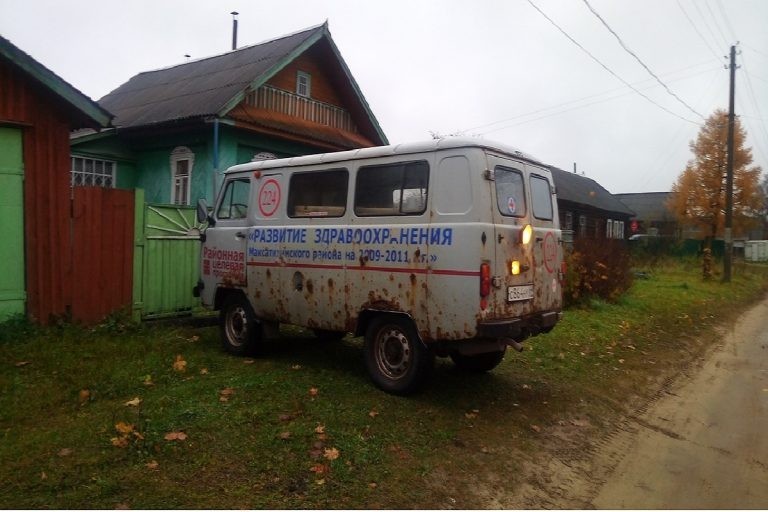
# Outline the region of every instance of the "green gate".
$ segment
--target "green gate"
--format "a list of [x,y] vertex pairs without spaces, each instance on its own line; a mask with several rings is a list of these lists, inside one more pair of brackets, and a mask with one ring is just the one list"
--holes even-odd
[[144,204],[144,190],[136,190],[136,230],[134,260],[134,295],[133,316],[134,320],[179,316],[192,313],[200,308],[200,300],[192,295],[192,290],[199,278],[200,233],[203,226],[196,222],[196,208],[184,206],[160,204]]
[[26,295],[25,289],[24,236],[23,165],[22,133],[20,129],[0,127],[0,262],[4,263],[0,276],[0,322],[14,315],[24,314]]

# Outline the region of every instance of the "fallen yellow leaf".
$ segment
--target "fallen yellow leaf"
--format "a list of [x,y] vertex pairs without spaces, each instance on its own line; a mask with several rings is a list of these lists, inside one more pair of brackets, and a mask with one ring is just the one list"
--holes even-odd
[[182,355],[177,355],[174,363],[173,364],[173,369],[178,372],[186,372],[187,362],[184,360]]
[[157,470],[159,466],[159,464],[156,460],[152,460],[146,464],[146,467],[151,470]]
[[82,404],[86,402],[90,399],[90,391],[87,389],[81,389],[79,393],[79,400]]
[[63,448],[58,452],[58,456],[63,457],[65,457],[71,455],[73,452],[74,451],[70,448]]
[[202,368],[199,373],[202,375],[207,375],[209,372],[210,371],[206,368]]
[[135,398],[124,403],[125,406],[137,407],[142,401],[139,397],[135,397]]
[[325,433],[325,426],[321,424],[317,424],[319,425],[315,428],[314,432],[318,434],[322,434]]
[[379,415],[378,411],[374,410],[372,410],[367,414],[372,418],[374,418],[378,416]]
[[327,460],[331,460],[332,461],[338,459],[338,458],[340,454],[338,449],[334,448],[324,449],[324,456]]
[[309,389],[309,395],[314,397],[318,395],[319,391],[318,389],[313,387]]
[[119,433],[124,434],[130,434],[134,429],[134,425],[125,423],[126,422],[118,422],[115,426],[115,428]]
[[170,432],[165,435],[164,438],[165,440],[170,441],[178,440],[183,441],[187,439],[187,434],[183,432],[179,432],[175,431],[174,432]]
[[119,436],[121,437],[117,437],[111,438],[111,443],[112,445],[120,448],[124,448],[128,446],[129,442],[128,437],[124,436]]
[[20,362],[16,362],[15,365],[17,367],[22,367],[27,365],[30,364],[30,361],[18,361]]

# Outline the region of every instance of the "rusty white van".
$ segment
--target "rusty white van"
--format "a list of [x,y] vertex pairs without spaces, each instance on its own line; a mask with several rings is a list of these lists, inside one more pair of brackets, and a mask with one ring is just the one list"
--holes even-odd
[[405,395],[420,388],[428,379],[436,356],[450,357],[459,368],[477,372],[491,370],[501,362],[508,346],[521,350],[521,342],[530,336],[551,330],[561,317],[562,244],[553,179],[545,165],[518,150],[479,139],[451,138],[439,140],[255,162],[234,166],[227,171],[219,196],[210,212],[203,200],[198,205],[199,221],[208,220],[201,247],[201,279],[195,290],[205,305],[220,311],[222,345],[234,355],[257,352],[264,338],[275,336],[280,322],[311,328],[322,339],[340,338],[349,333],[364,337],[364,362],[374,383],[386,392]]

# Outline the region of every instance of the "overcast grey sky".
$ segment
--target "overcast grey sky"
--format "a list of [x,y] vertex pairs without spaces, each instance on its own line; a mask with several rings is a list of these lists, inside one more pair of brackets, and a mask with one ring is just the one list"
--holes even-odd
[[[323,0],[288,1],[114,0],[0,0],[0,33],[96,101],[137,73],[183,62],[185,53],[196,59],[230,50],[232,10],[239,11],[239,45],[253,44],[328,21],[334,39],[391,143],[427,139],[431,133],[476,135],[513,145],[549,163],[571,171],[573,165],[614,193],[668,190],[691,156],[688,144],[696,136],[702,117],[728,105],[728,71],[723,68],[730,45],[740,41],[736,107],[749,136],[755,162],[768,172],[768,0],[587,0],[489,0],[391,0],[381,1]],[[590,10],[590,5],[619,37],[679,99],[670,94],[633,58]],[[531,2],[619,78],[589,57],[534,8]]]

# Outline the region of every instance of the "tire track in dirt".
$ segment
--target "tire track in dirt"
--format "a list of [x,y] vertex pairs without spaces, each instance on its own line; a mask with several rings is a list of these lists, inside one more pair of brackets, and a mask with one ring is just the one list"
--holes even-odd
[[[768,299],[742,315],[728,331],[720,329],[720,341],[706,351],[704,356],[681,366],[677,372],[660,380],[653,395],[606,430],[594,429],[571,438],[555,430],[543,440],[544,450],[526,458],[521,476],[523,483],[511,493],[489,495],[489,508],[717,508],[768,507],[768,442],[754,441],[768,426],[768,335],[760,342],[761,333],[768,333]],[[747,402],[752,410],[745,413],[746,421],[728,425],[728,432],[718,432],[716,423],[726,421],[734,414],[729,410],[733,395],[740,395],[742,386],[755,398]],[[741,425],[748,430],[743,436],[752,442],[730,442]],[[722,388],[729,391],[725,398],[717,394]],[[748,375],[732,384],[733,376]],[[736,472],[737,476],[722,478],[729,471]],[[738,482],[754,483],[753,489]],[[713,468],[705,471],[696,469],[705,466]],[[725,406],[726,412],[715,412]]]

